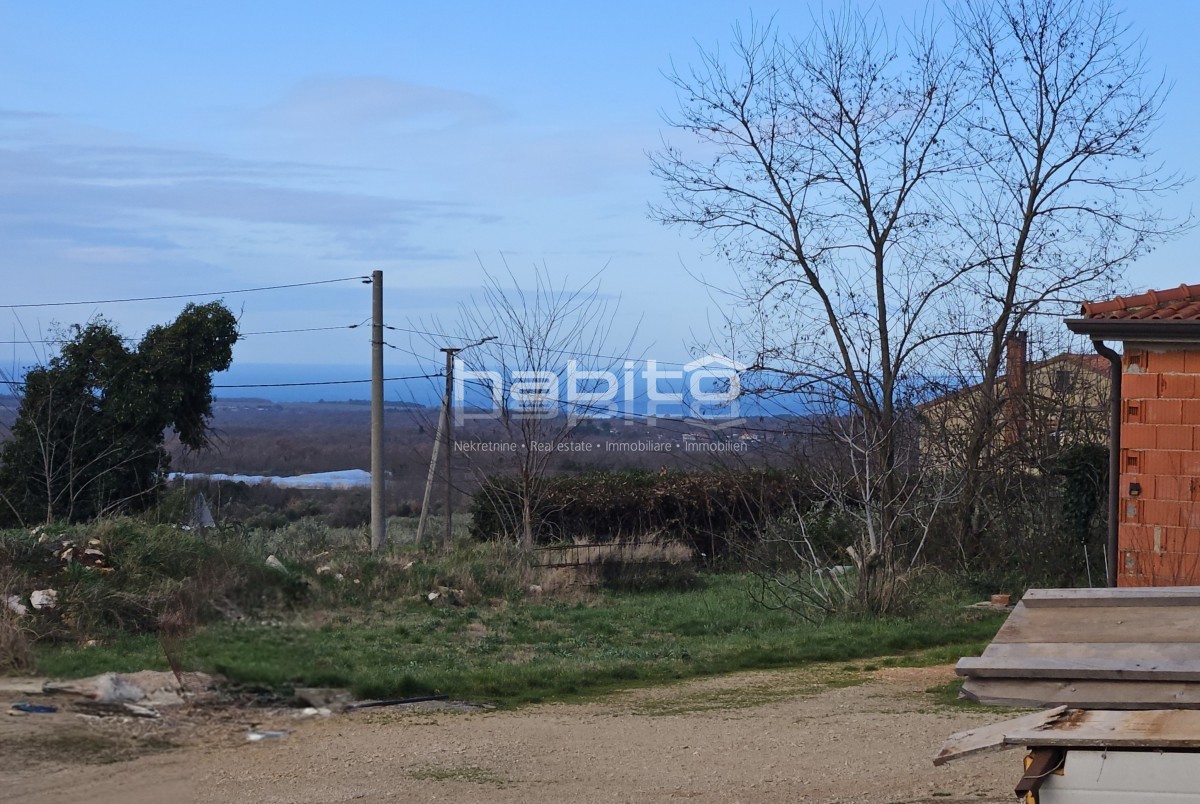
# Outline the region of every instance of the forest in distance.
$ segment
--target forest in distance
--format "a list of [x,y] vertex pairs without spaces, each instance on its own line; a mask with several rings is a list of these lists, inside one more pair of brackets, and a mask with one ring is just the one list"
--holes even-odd
[[[370,405],[357,401],[321,402],[282,402],[250,397],[217,399],[213,409],[211,448],[191,453],[169,435],[165,446],[171,454],[171,471],[278,476],[356,469],[370,470]],[[795,459],[795,450],[803,447],[796,434],[803,422],[793,417],[752,417],[733,427],[714,431],[699,423],[682,420],[582,419],[567,442],[558,445],[551,469],[559,473],[616,469],[669,470],[782,465]],[[437,427],[438,411],[411,403],[385,402],[385,468],[388,478],[388,497],[395,502],[418,502],[421,498]],[[503,472],[511,443],[497,423],[486,420],[468,420],[455,426],[455,478],[460,491],[471,493],[482,477]]]

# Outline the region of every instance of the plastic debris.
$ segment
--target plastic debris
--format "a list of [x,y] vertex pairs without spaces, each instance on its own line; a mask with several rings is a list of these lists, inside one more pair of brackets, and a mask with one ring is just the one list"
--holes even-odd
[[281,739],[285,738],[291,732],[285,731],[248,731],[246,734],[246,739],[252,742]]
[[265,562],[267,566],[271,567],[274,569],[282,571],[286,571],[286,568],[280,560],[273,554],[272,554],[267,557]]
[[51,705],[31,704],[27,702],[19,702],[12,705],[9,709],[13,712],[24,714],[49,714],[58,712],[58,708]]
[[152,708],[131,703],[124,703],[123,708],[135,717],[155,719],[160,717],[159,712]]
[[368,708],[385,707],[432,702],[447,701],[449,696],[444,694],[437,695],[421,696],[401,699],[361,701],[349,704],[345,708],[348,710],[355,710]]
[[52,609],[56,606],[58,593],[55,589],[34,590],[30,596],[30,602],[33,608],[39,610],[48,609]]
[[328,565],[323,565],[317,568],[316,572],[318,576],[332,575],[334,579],[340,582],[345,580],[344,576],[341,572],[336,572],[332,566]]

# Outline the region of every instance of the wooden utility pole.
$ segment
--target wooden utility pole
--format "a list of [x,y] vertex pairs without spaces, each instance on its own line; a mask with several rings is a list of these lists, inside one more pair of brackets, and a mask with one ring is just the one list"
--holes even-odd
[[384,418],[383,399],[383,271],[377,270],[372,273],[372,335],[371,339],[372,357],[371,432],[371,551],[380,551],[387,544],[383,447]]
[[416,537],[416,542],[419,547],[426,547],[425,534],[429,511],[431,504],[432,493],[438,461],[438,455],[441,443],[446,413],[446,407],[444,402],[440,413],[431,455],[431,459],[424,491]]

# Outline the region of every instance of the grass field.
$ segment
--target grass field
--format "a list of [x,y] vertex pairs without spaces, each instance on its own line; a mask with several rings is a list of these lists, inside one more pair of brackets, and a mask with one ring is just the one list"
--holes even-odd
[[[347,686],[365,698],[442,692],[456,698],[506,705],[573,698],[618,688],[746,669],[794,666],[812,662],[851,661],[893,657],[874,664],[937,663],[980,652],[1004,618],[963,608],[952,592],[930,595],[917,613],[893,618],[835,617],[816,627],[785,611],[769,610],[754,602],[748,592],[755,580],[747,575],[711,574],[694,590],[646,593],[597,593],[581,603],[545,602],[529,599],[440,608],[409,600],[328,611],[307,609],[273,622],[210,625],[197,631],[186,643],[183,661],[188,668],[221,673],[235,681],[284,689],[294,685]],[[38,672],[54,676],[76,676],[104,672],[166,667],[165,657],[154,636],[117,636],[98,646],[38,645]]]

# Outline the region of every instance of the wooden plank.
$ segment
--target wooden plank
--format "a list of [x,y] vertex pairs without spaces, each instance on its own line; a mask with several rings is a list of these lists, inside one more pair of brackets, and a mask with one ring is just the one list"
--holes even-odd
[[941,765],[953,760],[987,751],[1013,747],[1013,743],[1006,743],[1006,737],[1010,732],[1031,733],[1051,722],[1067,711],[1067,707],[1061,706],[1056,708],[1037,712],[999,723],[988,724],[956,733],[947,738],[933,760],[933,765]]
[[1098,644],[1062,642],[1058,643],[992,643],[984,651],[983,658],[1002,660],[1033,660],[1052,659],[1089,661],[1102,659],[1136,661],[1152,658],[1161,662],[1195,663],[1200,667],[1200,643],[1161,643],[1131,642]]
[[1034,722],[1017,726],[1006,731],[1004,742],[1011,746],[1051,746],[1108,748],[1195,749],[1200,748],[1200,711],[1185,709],[1168,710],[1122,711],[1100,710],[1072,710],[1064,716],[1040,725]]
[[[1200,682],[1200,662],[1182,662],[1097,658],[1086,659],[1068,656],[1060,659],[1003,659],[986,655],[982,657],[963,657],[956,667],[956,674],[976,678],[1071,679],[1094,679],[1160,681],[1181,681]],[[1154,655],[1146,651],[1143,655]]]
[[1148,709],[1175,709],[1200,707],[1200,683],[1183,682],[1085,680],[1037,680],[968,678],[963,684],[962,693],[963,697],[988,705],[1019,707],[1040,707],[1066,705],[1076,708],[1133,710]]
[[1200,586],[1182,586],[1176,587],[1085,588],[1077,589],[1029,589],[1020,601],[1028,608],[1051,607],[1127,607],[1200,606]]
[[1028,608],[1019,603],[993,641],[998,643],[1033,642],[1073,643],[1159,642],[1200,643],[1200,607],[1179,607],[1171,610],[1168,616],[1160,607],[1132,607]]

